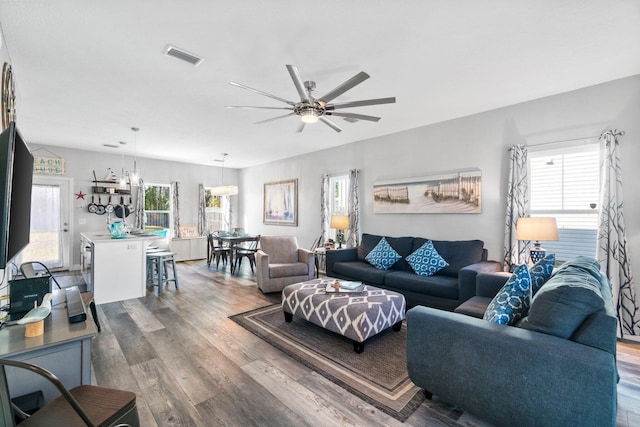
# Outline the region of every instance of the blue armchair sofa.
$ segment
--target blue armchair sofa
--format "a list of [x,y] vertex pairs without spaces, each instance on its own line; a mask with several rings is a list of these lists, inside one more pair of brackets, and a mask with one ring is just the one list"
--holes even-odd
[[476,285],[476,275],[481,272],[495,272],[501,270],[501,263],[487,260],[487,252],[481,240],[457,241],[442,241],[432,240],[434,248],[449,265],[431,276],[422,276],[415,273],[405,258],[422,246],[429,239],[417,237],[384,237],[402,258],[387,270],[378,269],[365,260],[366,256],[379,243],[383,236],[363,233],[360,245],[356,248],[337,250],[328,250],[326,254],[326,276],[347,280],[361,281],[378,287],[398,292],[404,295],[408,307],[423,305],[451,311],[462,303],[475,295]]
[[[528,315],[514,326],[500,325],[461,313],[453,313],[426,307],[415,307],[407,312],[407,363],[409,375],[413,382],[439,398],[497,426],[615,426],[617,401],[616,334],[617,321],[608,280],[599,273],[599,264],[594,260],[567,263],[555,272],[533,297]],[[478,277],[490,288],[492,281],[505,283],[509,276],[503,274]]]

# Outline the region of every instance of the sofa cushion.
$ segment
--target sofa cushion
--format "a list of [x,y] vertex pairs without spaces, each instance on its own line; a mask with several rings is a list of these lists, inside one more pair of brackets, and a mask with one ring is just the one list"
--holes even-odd
[[300,262],[294,263],[269,263],[269,278],[275,278],[306,275],[309,274],[309,268],[308,264]]
[[263,236],[260,241],[260,246],[261,250],[269,255],[269,263],[294,263],[299,261],[298,256],[298,244],[296,236]]
[[530,292],[531,280],[529,270],[527,266],[523,264],[517,267],[512,275],[491,302],[487,308],[483,317],[484,319],[497,324],[512,325],[522,318],[526,315],[530,305]]
[[601,292],[601,278],[599,270],[600,266],[596,260],[586,257],[579,257],[562,265],[542,287],[532,300],[529,315],[516,326],[568,339],[572,336],[572,335],[589,316],[602,309],[605,305]]
[[373,249],[365,258],[365,260],[377,268],[383,270],[387,270],[400,259],[402,258],[387,241],[384,236]]
[[359,261],[366,262],[366,257],[373,249],[379,242],[383,236],[374,235],[363,232],[360,245],[357,248],[357,260]]
[[531,292],[532,298],[546,281],[550,278],[554,268],[555,264],[555,254],[548,254],[541,260],[537,262],[530,268],[531,284]]
[[[444,275],[453,277],[457,277],[459,270],[466,266],[482,261],[483,249],[484,243],[480,240],[458,241],[442,241],[432,240],[433,246],[441,256],[449,265],[438,272],[438,275]],[[415,238],[413,244],[413,252],[425,243],[428,239],[420,238]]]
[[416,274],[423,276],[431,276],[443,268],[449,265],[439,254],[434,248],[431,240],[429,240],[406,258],[406,260],[409,264]]
[[454,312],[482,319],[487,308],[493,299],[489,297],[479,296],[476,295],[458,306],[454,310]]
[[384,287],[401,292],[406,291],[420,294],[424,294],[447,299],[456,300],[459,298],[458,285],[458,279],[446,276],[435,275],[433,276],[420,276],[410,271],[396,270],[387,272],[384,278]]
[[[393,268],[412,271],[410,267],[404,259],[407,256],[412,253],[413,237],[392,237],[384,236],[387,241],[402,258],[397,261]],[[357,259],[360,261],[366,262],[366,257],[380,241],[383,236],[381,236],[364,233],[362,236],[361,243],[357,249]]]
[[380,285],[384,283],[385,275],[390,271],[380,270],[366,262],[354,261],[350,261],[348,262],[336,262],[333,266],[333,272],[339,276],[355,280],[361,281],[367,284]]

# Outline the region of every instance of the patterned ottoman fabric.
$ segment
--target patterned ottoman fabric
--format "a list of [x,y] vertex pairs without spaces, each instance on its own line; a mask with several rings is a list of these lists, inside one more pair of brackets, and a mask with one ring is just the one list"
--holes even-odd
[[349,338],[358,343],[362,343],[368,338],[375,335],[388,328],[400,324],[405,317],[405,300],[403,295],[395,292],[365,285],[363,292],[355,294],[326,294],[324,285],[319,278],[311,281],[289,285],[283,289],[282,300],[282,307],[286,317],[287,313],[301,317],[321,327]]

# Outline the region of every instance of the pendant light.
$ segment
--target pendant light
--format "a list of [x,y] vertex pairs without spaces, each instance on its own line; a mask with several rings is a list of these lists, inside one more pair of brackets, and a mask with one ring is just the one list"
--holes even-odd
[[[127,185],[127,176],[124,169],[124,151],[122,151],[121,156],[121,174],[118,180],[118,187],[121,189],[126,189]],[[122,145],[126,145],[126,142],[122,141],[120,141],[121,146]]]
[[131,127],[131,129],[134,133],[134,159],[133,168],[130,173],[131,186],[138,186],[140,177],[139,172],[137,168],[137,133],[140,129],[136,127]]
[[238,187],[234,185],[224,185],[224,164],[226,156],[228,156],[228,153],[222,153],[222,160],[214,160],[222,163],[221,174],[222,177],[221,182],[222,185],[215,187],[210,190],[211,194],[215,196],[227,196],[234,195],[238,194]]

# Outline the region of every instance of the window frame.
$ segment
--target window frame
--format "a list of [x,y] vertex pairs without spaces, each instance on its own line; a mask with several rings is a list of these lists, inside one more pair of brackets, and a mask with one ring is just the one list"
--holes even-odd
[[[230,196],[219,196],[210,194],[210,192],[216,187],[208,187],[204,186],[205,208],[205,231],[209,233],[217,231],[231,231],[231,201]],[[212,209],[218,209],[221,216],[220,222],[220,227],[216,229],[211,229],[209,225],[210,221],[208,215],[212,213],[218,213]],[[220,208],[211,207],[207,206],[207,191],[210,197],[220,199]]]
[[[561,147],[550,148],[542,147],[529,150],[529,180],[530,202],[529,214],[533,217],[555,217],[558,224],[559,241],[542,242],[548,253],[556,253],[556,262],[561,263],[579,255],[595,257],[597,249],[597,234],[599,207],[601,153],[598,144],[591,143],[586,140],[582,140],[577,143]],[[549,195],[560,201],[560,206],[540,206],[537,201],[543,200],[544,188],[550,189],[547,183],[538,186],[537,181],[543,178],[538,172],[541,168],[543,159],[548,159],[544,164],[553,165],[550,161],[560,159],[560,173],[556,172],[561,181],[562,187],[558,192]],[[585,203],[583,209],[576,206],[581,203]]]
[[[328,215],[328,221],[331,222],[331,218],[333,214],[342,215],[349,215],[350,183],[350,172],[343,172],[345,173],[340,173],[329,175],[329,192]],[[329,227],[328,232],[328,238],[337,241],[337,230]]]
[[[150,182],[149,183],[145,182],[144,185],[143,198],[143,202],[144,218],[143,216],[144,227],[151,226],[147,224],[147,213],[168,213],[168,227],[164,227],[169,229],[169,235],[173,235],[173,194],[171,184],[156,183]],[[163,210],[148,210],[146,207],[146,198],[147,189],[151,187],[158,187],[167,188],[169,196],[168,201],[169,208],[167,211]]]

